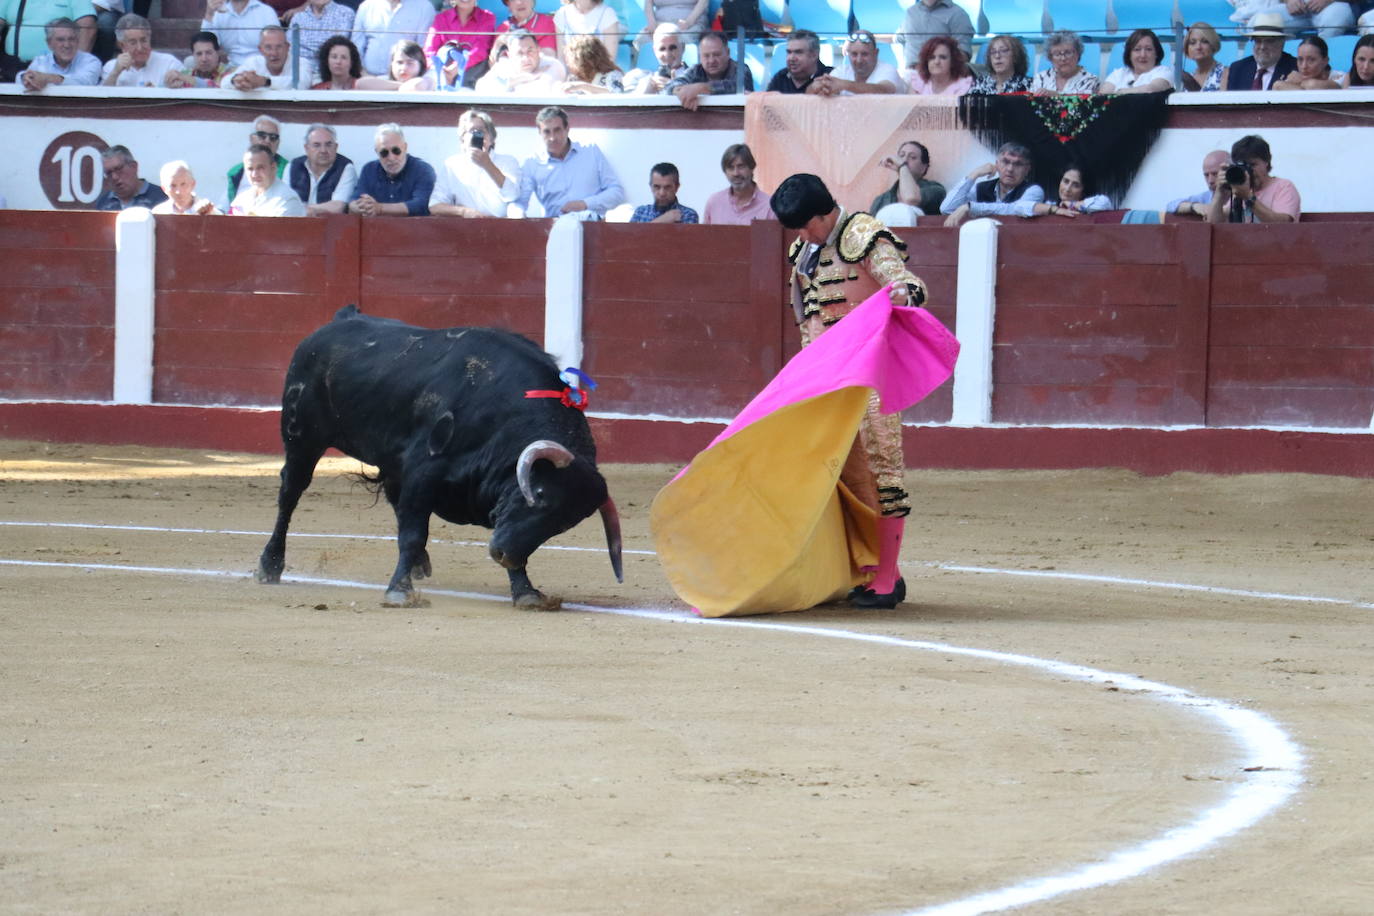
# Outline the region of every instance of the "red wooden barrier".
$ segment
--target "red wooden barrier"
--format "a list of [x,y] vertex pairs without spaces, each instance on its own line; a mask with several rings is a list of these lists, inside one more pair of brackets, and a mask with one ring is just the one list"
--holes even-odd
[[107,400],[112,396],[114,304],[114,214],[0,210],[0,396],[11,399],[73,399]]

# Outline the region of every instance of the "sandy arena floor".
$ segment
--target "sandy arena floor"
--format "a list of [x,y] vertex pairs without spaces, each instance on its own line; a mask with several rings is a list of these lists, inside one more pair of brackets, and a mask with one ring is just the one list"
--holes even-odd
[[391,513],[342,474],[356,462],[329,463],[303,501],[287,549],[289,584],[262,587],[249,578],[274,516],[277,457],[0,442],[0,913],[858,914],[986,911],[1020,899],[1033,914],[1353,914],[1374,912],[1374,674],[1373,481],[1301,476],[1140,478],[1125,472],[909,473],[917,505],[904,550],[910,603],[885,613],[829,608],[726,625],[694,623],[671,593],[650,550],[647,505],[672,468],[607,468],[627,531],[626,584],[614,583],[595,517],[534,556],[531,578],[571,606],[553,615],[515,611],[506,599],[506,576],[484,554],[484,532],[435,522],[428,609],[382,609],[380,593],[394,563]]

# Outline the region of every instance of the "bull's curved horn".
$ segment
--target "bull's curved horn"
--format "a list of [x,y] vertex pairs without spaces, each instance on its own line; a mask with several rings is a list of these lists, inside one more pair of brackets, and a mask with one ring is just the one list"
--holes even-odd
[[573,462],[574,456],[567,448],[552,440],[537,440],[527,445],[518,458],[516,468],[517,481],[520,490],[528,505],[532,507],[536,504],[530,478],[530,471],[535,461],[542,459],[550,461],[555,467],[564,468]]
[[610,495],[599,508],[602,518],[606,536],[609,555],[617,581],[623,583],[622,558],[622,541],[618,511]]

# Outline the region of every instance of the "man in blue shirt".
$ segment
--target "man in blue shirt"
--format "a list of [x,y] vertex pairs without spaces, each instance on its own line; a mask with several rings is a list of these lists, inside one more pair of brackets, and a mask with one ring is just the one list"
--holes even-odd
[[386,123],[379,127],[374,136],[374,146],[378,159],[363,166],[347,210],[363,216],[429,216],[429,202],[436,180],[435,169],[420,158],[408,155],[408,147],[401,128],[397,123]]
[[607,210],[623,202],[624,191],[610,164],[595,145],[583,145],[570,141],[568,116],[563,109],[551,106],[541,110],[536,117],[536,124],[546,152],[525,161],[521,170],[519,195],[515,202],[523,208],[527,207],[531,196],[537,196],[546,216],[556,217],[566,213],[583,213],[583,218],[600,219]]
[[634,223],[674,223],[697,224],[699,221],[697,212],[681,204],[676,198],[680,185],[679,172],[675,164],[664,162],[652,166],[650,187],[655,202],[636,208],[630,221]]
[[1202,172],[1208,189],[1192,195],[1171,201],[1165,206],[1165,211],[1169,213],[1198,215],[1206,219],[1210,204],[1222,175],[1231,160],[1229,152],[1222,150],[1215,150],[1208,153],[1203,160]]
[[101,62],[97,57],[79,49],[79,32],[76,23],[68,17],[58,17],[44,26],[49,52],[35,57],[27,69],[20,72],[15,80],[28,91],[40,91],[50,85],[82,85],[93,86],[99,84],[101,76]]

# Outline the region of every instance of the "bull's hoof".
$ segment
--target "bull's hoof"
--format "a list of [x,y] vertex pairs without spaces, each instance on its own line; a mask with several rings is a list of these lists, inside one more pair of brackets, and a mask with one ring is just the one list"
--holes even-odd
[[431,606],[430,600],[422,597],[418,591],[405,592],[397,590],[388,590],[384,596],[382,606],[388,608],[426,608]]
[[521,610],[542,611],[558,611],[561,607],[561,598],[547,596],[536,590],[513,596],[513,605]]
[[254,577],[257,582],[265,584],[279,584],[281,576],[281,569],[271,570],[261,565],[255,570]]
[[427,551],[423,551],[411,570],[411,575],[413,579],[422,579],[432,576],[432,565]]

